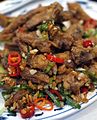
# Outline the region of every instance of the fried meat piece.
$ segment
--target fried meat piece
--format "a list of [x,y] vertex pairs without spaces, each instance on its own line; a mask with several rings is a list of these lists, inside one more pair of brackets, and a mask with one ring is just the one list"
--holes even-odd
[[[83,46],[83,40],[78,40],[80,41],[75,41],[75,43],[74,43],[72,48],[71,51],[72,57],[74,61],[76,64],[76,65],[80,65],[80,64],[84,63],[84,64],[90,61],[91,60],[92,60],[97,57],[97,47],[96,49],[95,45],[90,47],[90,46],[86,48],[86,47]],[[94,43],[92,44],[96,44],[92,41],[94,39],[90,40]]]
[[72,19],[82,20],[86,20],[90,18],[90,17],[82,8],[78,3],[68,3],[68,6],[69,10],[73,12],[74,13],[74,17],[76,17]]
[[41,84],[41,82],[45,83],[49,83],[49,76],[46,74],[42,72],[38,71],[33,75],[32,75],[30,71],[31,69],[30,67],[30,69],[26,67],[25,69],[21,74],[22,78],[26,80],[30,80],[34,83]]
[[0,26],[5,27],[6,27],[16,18],[12,17],[9,17],[3,14],[0,14]]
[[82,31],[82,27],[80,25],[76,24],[72,25],[71,24],[70,29],[69,27],[65,33],[61,33],[59,32],[55,35],[57,36],[53,36],[55,37],[51,40],[56,44],[56,47],[57,45],[59,49],[65,50],[69,50],[71,47],[74,41],[78,40],[78,39],[82,38],[83,32]]
[[17,35],[17,39],[15,41],[19,47],[21,51],[28,53],[27,52],[27,46],[28,44],[31,48],[32,46],[32,49],[37,48],[40,52],[44,53],[45,52],[50,53],[51,51],[51,46],[53,45],[52,42],[48,41],[50,40],[42,41],[36,34],[36,32],[31,32],[33,33],[18,33]]
[[16,102],[22,98],[24,96],[29,93],[27,90],[21,90],[17,91],[15,94],[11,94],[10,98],[6,100],[8,101],[5,102],[5,106],[10,106],[15,102]]
[[34,57],[28,61],[28,65],[29,63],[31,68],[35,68],[38,69],[43,70],[47,67],[49,62],[44,55],[40,54],[39,55],[35,55],[35,57]]
[[58,17],[63,9],[63,7],[58,3],[56,2],[54,3],[47,7],[48,8],[43,11],[33,16],[32,17],[29,21],[26,22],[26,24],[24,24],[23,29],[25,30],[30,29],[39,24],[43,22],[44,21],[46,21],[54,19],[56,21]]

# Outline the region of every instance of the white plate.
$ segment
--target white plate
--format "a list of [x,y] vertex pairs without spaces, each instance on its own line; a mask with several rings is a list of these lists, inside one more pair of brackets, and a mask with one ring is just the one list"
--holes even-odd
[[[63,107],[63,109],[55,111],[54,110],[50,111],[49,112],[45,111],[36,110],[35,115],[43,113],[43,114],[39,116],[35,116],[31,118],[25,120],[60,120],[62,118],[66,118],[66,117],[71,115],[83,109],[91,104],[95,101],[97,100],[97,89],[93,92],[88,94],[89,102],[87,103],[83,103],[81,104],[81,108],[80,110],[76,109],[71,108],[73,107],[67,106],[67,105]],[[0,116],[0,120],[23,120],[20,115],[21,114],[16,114],[18,115],[14,117],[12,116],[7,116],[8,114],[9,113],[5,112],[1,115],[3,116]],[[93,7],[93,9],[88,7],[87,9],[87,5],[83,5],[83,9],[84,7],[86,12],[87,11],[93,18],[97,18],[97,15],[94,13],[97,13],[96,8],[95,11]],[[4,108],[4,102],[2,97],[0,93],[0,110]],[[35,8],[37,6],[36,2],[35,4],[29,5],[29,9],[27,5],[26,9],[26,12],[30,10],[31,8]],[[46,5],[52,2],[43,1],[42,4],[44,5]],[[60,0],[60,3],[64,6],[66,6],[66,3],[65,2]],[[11,16],[16,16],[16,13],[18,12],[19,13],[19,11],[18,11],[16,12],[11,14],[13,15]],[[21,12],[23,10],[20,10],[20,14]],[[57,107],[53,108],[56,109],[56,108]],[[39,4],[41,3],[40,1]],[[23,9],[25,9],[24,7]],[[1,106],[2,104],[2,108]]]
[[[71,108],[73,107],[67,106],[67,105],[63,107],[63,109],[55,111],[53,110],[48,112],[46,111],[40,111],[40,110],[35,112],[35,115],[39,114],[43,114],[39,116],[35,116],[31,118],[25,120],[62,120],[60,119],[65,118],[66,118],[66,117],[71,115],[85,108],[91,104],[95,101],[97,100],[97,90],[96,88],[95,92],[91,93],[89,93],[88,98],[89,98],[89,102],[87,103],[82,103],[81,105],[81,109],[80,110],[76,109]],[[8,114],[6,111],[5,114],[4,112],[0,118],[0,120],[24,120],[24,119],[21,118],[20,114],[16,114],[18,115],[14,117],[12,116],[7,116]],[[2,104],[4,104],[2,98],[1,100],[2,100]],[[56,109],[56,108],[57,107],[53,108]],[[1,95],[0,97],[1,99]],[[1,104],[1,101],[0,102]]]
[[29,3],[35,1],[33,0],[7,0],[3,2],[0,2],[0,13],[8,13],[13,11]]

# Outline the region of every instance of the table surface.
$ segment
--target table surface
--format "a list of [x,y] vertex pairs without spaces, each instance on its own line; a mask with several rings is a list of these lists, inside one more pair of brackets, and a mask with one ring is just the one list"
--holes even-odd
[[[86,108],[68,117],[64,119],[61,120],[97,120],[97,101],[95,101],[95,102]],[[34,3],[31,3],[29,4],[25,7],[25,6],[19,9],[13,13],[10,13],[13,15],[15,13],[17,15],[21,13],[18,11],[24,12],[26,8],[31,8],[28,6],[32,6],[30,5]],[[48,2],[46,3],[50,3],[54,1],[58,1],[62,3],[62,2],[66,1],[65,2],[69,0],[66,0],[45,0],[46,1]],[[44,1],[42,0],[40,1],[40,0],[36,0],[37,2],[33,4],[41,4],[41,2],[42,1]],[[87,0],[82,0],[83,1],[85,2],[86,1],[87,3]],[[69,1],[70,2],[73,0],[70,0]],[[81,0],[78,0],[80,1],[81,1]]]

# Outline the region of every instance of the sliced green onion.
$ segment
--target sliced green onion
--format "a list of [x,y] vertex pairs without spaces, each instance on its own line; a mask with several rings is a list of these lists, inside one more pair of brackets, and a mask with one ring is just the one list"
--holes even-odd
[[66,97],[66,104],[72,106],[73,108],[77,108],[80,109],[82,107],[71,98],[67,96]]
[[52,63],[49,63],[47,67],[44,71],[45,73],[49,73],[52,68],[54,65],[54,63],[50,62]]
[[9,95],[8,93],[4,91],[3,93],[2,91],[2,95],[5,101],[7,99],[10,97],[10,93]]
[[84,72],[87,74],[94,84],[97,84],[97,75],[94,73],[88,71]]
[[3,86],[4,85],[4,81],[0,81],[0,86]]
[[16,112],[14,111],[10,108],[6,109],[8,110],[9,116],[16,116]]
[[42,23],[39,27],[38,25],[38,29],[42,32],[42,31],[46,31],[48,28],[48,24],[46,23]]
[[51,84],[55,81],[53,76],[52,78],[51,76],[49,84],[50,83]]
[[50,97],[57,107],[61,107],[61,103],[50,91],[46,90],[45,91],[49,97]]
[[84,32],[83,37],[84,38],[89,38],[90,36],[88,32]]

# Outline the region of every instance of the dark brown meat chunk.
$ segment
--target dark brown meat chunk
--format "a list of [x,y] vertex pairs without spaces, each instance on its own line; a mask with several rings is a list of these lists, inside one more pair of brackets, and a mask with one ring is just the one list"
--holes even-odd
[[[74,17],[74,19],[82,20],[86,20],[90,18],[88,14],[86,14],[84,10],[81,8],[80,4],[76,3],[68,3],[68,6],[69,10],[73,12],[74,14],[75,19]],[[72,17],[72,19],[73,19],[73,18]]]
[[56,54],[57,57],[60,58],[64,59],[64,63],[65,67],[70,68],[68,67],[73,68],[74,68],[74,64],[72,60],[71,53],[68,51],[64,51],[66,52]]
[[92,61],[94,62],[88,67],[90,68],[88,68],[90,72],[97,74],[97,62],[96,61]]
[[28,50],[26,49],[28,44],[30,46],[33,48],[31,49],[36,48],[39,50],[39,51],[43,53],[44,52],[50,53],[51,52],[51,48],[52,44],[49,40],[43,41],[40,39],[39,38],[36,34],[37,33],[33,32],[31,33],[27,34],[29,33],[18,33],[17,36],[17,40],[14,41],[18,44],[18,45],[21,50],[25,52],[26,51]]
[[72,69],[72,67],[68,67],[66,66],[68,65],[64,64],[58,67],[58,74],[68,74]]
[[[63,9],[61,5],[58,3],[56,2],[51,5],[43,7],[40,7],[33,10],[24,15],[19,16],[10,23],[12,24],[10,24],[1,32],[0,37],[1,38],[4,38],[4,34],[5,35],[7,36],[6,39],[9,40],[7,37],[10,37],[9,36],[9,34],[12,34],[11,38],[13,38],[14,35],[15,37],[15,33],[18,28],[23,26],[24,25],[23,29],[26,30],[29,28],[31,28],[36,25],[45,20],[50,20],[54,18],[55,20],[57,17]],[[1,40],[3,39],[0,39]]]
[[88,77],[87,76],[83,74],[84,75],[79,75],[81,74],[74,71],[70,71],[68,74],[58,75],[56,78],[56,82],[62,82],[63,80],[63,85],[66,90],[70,90],[73,94],[79,94],[80,92],[80,88],[88,81]]
[[47,8],[45,7],[40,7],[35,9],[34,9],[28,12],[27,14],[19,16],[15,19],[14,20],[11,24],[4,29],[3,33],[7,33],[6,34],[14,32],[16,29],[24,24],[34,15],[41,12],[42,11],[43,11]]
[[64,61],[70,60],[71,59],[70,54],[70,53],[71,52],[67,51],[62,53],[57,53],[56,56],[60,58],[64,59]]
[[78,40],[80,41],[76,41],[74,44],[74,45],[71,50],[72,56],[72,57],[74,61],[77,65],[84,63],[86,63],[91,60],[95,58],[96,56],[97,58],[97,51],[96,53],[97,49],[96,47],[86,47],[88,48],[83,47],[83,40]]
[[74,24],[70,26],[67,30],[65,34],[69,36],[72,36],[75,42],[76,39],[77,40],[81,39],[83,35],[83,28],[78,24]]
[[8,49],[10,51],[19,51],[19,49],[17,45],[12,43],[6,43],[5,45],[5,49]]
[[63,11],[61,12],[59,17],[60,21],[64,21],[71,20],[73,17],[73,13],[70,11]]
[[16,80],[12,78],[6,76],[6,74],[2,74],[4,73],[0,74],[0,82],[4,82],[4,85],[1,85],[0,88],[4,89],[5,90],[9,89],[14,86],[16,85]]
[[14,18],[13,17],[9,17],[3,14],[0,14],[0,26],[5,27],[9,25],[13,20]]
[[48,83],[49,83],[49,76],[43,73],[44,72],[39,72],[39,71],[33,75],[31,75],[30,70],[32,69],[26,68],[25,69],[21,74],[22,78],[26,80],[30,80],[34,83],[42,84],[41,83],[41,82]]
[[66,65],[64,64],[58,67],[58,74],[62,74],[66,72],[67,70]]
[[73,39],[71,36],[69,36],[62,34],[56,34],[56,35],[53,40],[53,41],[56,45],[58,49],[59,48],[61,50],[69,50],[70,49],[72,45]]
[[13,33],[5,34],[0,33],[0,41],[3,41],[1,42],[6,41],[12,41],[12,39],[14,35]]
[[15,102],[16,102],[22,98],[24,96],[29,93],[29,92],[25,90],[21,90],[19,91],[18,91],[14,94],[8,99],[7,100],[5,103],[5,106],[10,106]]
[[63,7],[58,3],[56,2],[47,7],[47,9],[43,11],[42,12],[37,14],[33,16],[32,17],[28,22],[27,20],[27,22],[23,27],[23,29],[28,30],[26,29],[30,29],[42,22],[45,21],[55,19],[53,20],[57,20],[57,19],[59,15],[63,9]]
[[29,60],[28,65],[29,63],[31,68],[35,68],[38,69],[43,70],[47,67],[49,62],[44,55],[40,54],[38,55],[37,55],[31,59]]
[[51,40],[56,44],[56,47],[57,45],[59,49],[65,50],[69,50],[71,47],[74,41],[79,39],[82,38],[83,32],[82,31],[82,27],[80,25],[76,24],[72,25],[71,25],[69,29],[68,27],[68,29],[65,33],[61,33],[59,32],[55,35],[57,36],[53,36],[55,37]]

